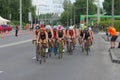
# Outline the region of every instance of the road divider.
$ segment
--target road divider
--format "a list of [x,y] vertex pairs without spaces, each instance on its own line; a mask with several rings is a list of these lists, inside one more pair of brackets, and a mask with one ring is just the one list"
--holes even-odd
[[30,40],[26,40],[17,42],[7,44],[1,45],[0,44],[0,48],[5,48],[6,47],[13,46],[25,43],[32,41],[32,39],[28,39]]

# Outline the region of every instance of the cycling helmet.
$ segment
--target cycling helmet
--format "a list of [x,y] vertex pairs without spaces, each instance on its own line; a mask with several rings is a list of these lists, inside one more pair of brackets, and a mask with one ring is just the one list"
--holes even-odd
[[90,32],[92,29],[90,26],[89,28]]
[[85,31],[89,31],[89,28],[85,28]]
[[36,26],[35,29],[38,30],[40,29],[40,26]]
[[40,31],[45,31],[45,28],[40,28]]
[[57,28],[57,30],[64,30],[64,27],[60,25],[58,25]]
[[52,27],[50,25],[46,25],[45,27],[46,29],[50,29]]
[[57,26],[53,26],[53,29],[57,29]]
[[70,30],[74,29],[73,26],[70,26],[69,29]]
[[40,24],[40,28],[44,28],[44,24]]

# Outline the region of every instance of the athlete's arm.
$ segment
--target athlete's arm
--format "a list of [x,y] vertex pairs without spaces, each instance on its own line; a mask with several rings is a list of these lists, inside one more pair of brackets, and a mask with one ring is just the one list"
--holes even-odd
[[47,43],[48,41],[48,36],[47,32],[45,32],[46,38]]
[[52,35],[52,39],[54,37],[53,30],[51,27],[50,30]]
[[40,31],[38,32],[37,43],[39,41],[40,37]]

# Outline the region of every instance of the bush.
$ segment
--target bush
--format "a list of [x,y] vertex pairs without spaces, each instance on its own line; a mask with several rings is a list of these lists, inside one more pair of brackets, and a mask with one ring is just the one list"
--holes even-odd
[[[15,28],[15,25],[20,25],[20,21],[12,21],[8,24],[13,25],[10,27]],[[24,21],[23,23],[22,21],[22,29],[26,28],[24,27],[25,25]]]
[[[100,25],[104,27],[105,30],[111,23],[111,21],[109,20],[105,21],[101,21],[100,24]],[[114,20],[114,26],[116,29],[116,30],[120,32],[120,20]],[[93,23],[96,25],[97,25],[97,22]]]

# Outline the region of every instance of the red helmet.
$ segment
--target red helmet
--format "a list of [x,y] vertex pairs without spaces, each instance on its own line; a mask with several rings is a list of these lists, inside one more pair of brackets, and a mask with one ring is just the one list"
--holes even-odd
[[44,28],[44,24],[40,24],[40,28]]
[[57,30],[63,30],[65,28],[63,26],[59,25],[57,26]]

